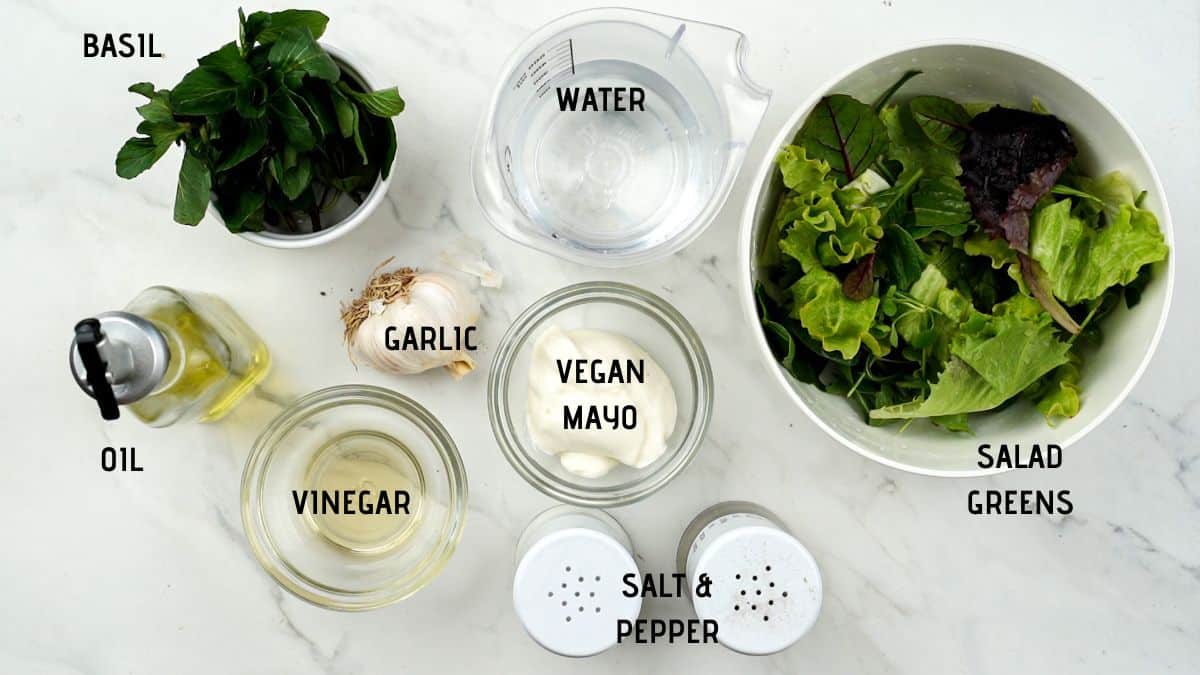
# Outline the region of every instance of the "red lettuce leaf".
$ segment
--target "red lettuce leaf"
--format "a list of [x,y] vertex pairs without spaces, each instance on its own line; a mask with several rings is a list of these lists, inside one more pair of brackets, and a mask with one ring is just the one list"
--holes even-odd
[[842,290],[844,295],[853,300],[860,301],[872,296],[874,292],[874,264],[876,255],[872,253],[861,260],[858,264],[847,276],[843,281]]
[[993,238],[1003,237],[1018,255],[1022,276],[1032,294],[1054,319],[1070,333],[1079,333],[1079,326],[1048,289],[1044,274],[1029,256],[1029,217],[1034,206],[1055,184],[1077,151],[1066,125],[1054,116],[996,106],[974,117],[965,146],[960,155],[962,173],[959,177],[975,218]]

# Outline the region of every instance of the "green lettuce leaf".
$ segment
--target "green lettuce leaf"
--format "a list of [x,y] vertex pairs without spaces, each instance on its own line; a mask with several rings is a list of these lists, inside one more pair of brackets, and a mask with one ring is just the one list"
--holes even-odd
[[808,158],[804,147],[786,146],[776,157],[784,184],[790,189],[780,200],[772,225],[765,234],[758,264],[767,267],[776,266],[781,260],[781,250],[788,249],[790,255],[803,263],[805,270],[819,266],[815,251],[817,232],[806,230],[797,231],[790,244],[784,243],[792,224],[804,216],[807,209],[823,196],[830,196],[837,186],[831,181],[824,180],[829,170],[828,164],[820,160]]
[[955,358],[948,363],[926,398],[870,410],[869,417],[873,420],[907,419],[932,417],[941,418],[995,408],[1009,398],[991,386],[962,360]]
[[[823,162],[805,159],[802,149],[799,154],[780,154],[780,171],[790,174],[794,184],[811,188],[807,193],[794,192],[781,199],[767,242],[779,239],[778,249],[798,261],[806,273],[821,267],[837,267],[874,253],[876,245],[883,236],[880,209],[865,205],[866,197],[861,190],[837,190],[831,180],[816,181],[816,175],[821,173]],[[773,262],[775,258],[765,257],[766,261]]]
[[1129,179],[1119,171],[1114,171],[1097,178],[1091,178],[1084,176],[1078,176],[1075,180],[1079,192],[1089,197],[1099,203],[1110,222],[1117,218],[1122,206],[1137,206],[1140,194]]
[[780,170],[784,185],[791,190],[802,194],[806,194],[821,189],[830,170],[829,163],[819,158],[808,158],[806,149],[802,146],[790,145],[782,149],[776,157],[776,163]]
[[1048,425],[1055,426],[1062,420],[1071,418],[1077,415],[1081,408],[1081,390],[1079,383],[1081,376],[1081,360],[1076,352],[1071,352],[1067,363],[1060,366],[1044,377],[1031,391],[1036,407],[1045,417]]
[[900,300],[906,305],[894,323],[897,334],[908,344],[918,349],[927,350],[942,364],[950,358],[951,343],[960,330],[961,325],[975,314],[971,302],[957,291],[949,287],[948,278],[933,264],[928,264],[911,288],[906,299]]
[[[850,209],[838,209],[843,219],[835,220],[837,227],[826,236],[820,239],[817,249],[819,258],[824,266],[831,267],[852,262],[874,252],[879,239],[883,237],[883,228],[880,224],[880,211],[872,206]],[[834,195],[835,201],[848,191],[840,191]],[[850,193],[861,195],[861,191],[851,190]]]
[[969,130],[971,117],[959,103],[946,98],[934,96],[917,96],[909,101],[908,105],[917,124],[931,142],[957,152],[961,150]]
[[786,234],[777,242],[776,250],[798,261],[805,272],[821,268],[821,263],[816,251],[818,239],[824,233],[837,228],[836,224],[828,223],[818,212],[813,220],[808,220],[810,205],[805,203],[805,197],[797,195],[786,200],[791,202],[787,207],[789,211],[784,213],[785,203],[781,202],[780,211],[775,221]]
[[895,323],[898,334],[909,344],[920,342],[919,336],[932,313],[939,294],[943,291],[947,290],[948,280],[934,265],[930,264],[925,267],[917,281],[912,286],[908,294],[918,305],[901,314]]
[[973,220],[970,206],[966,199],[965,191],[956,179],[946,176],[922,180],[912,197],[913,218],[909,231],[915,239],[919,239],[939,230],[951,236],[960,236],[965,234]]
[[959,414],[930,417],[930,421],[934,424],[952,432],[970,433],[969,416],[967,413],[957,413]]
[[880,117],[890,142],[886,156],[900,163],[902,170],[896,182],[903,183],[916,171],[922,170],[926,178],[931,178],[944,176],[955,177],[961,173],[957,152],[944,146],[933,143],[915,120],[907,105],[892,105],[884,108],[880,113]]
[[987,320],[967,322],[951,347],[952,357],[927,397],[870,411],[871,419],[901,419],[948,416],[993,409],[1023,391],[1047,373],[1066,363],[1069,344],[1058,339],[1058,332],[1049,316],[1030,298],[1020,295],[999,305],[995,314]]
[[1048,371],[1064,363],[1071,344],[1059,340],[1051,318],[1033,298],[1019,294],[995,307],[992,320],[980,323],[978,330],[972,332],[967,327],[952,348],[952,354],[961,359],[996,389],[1012,396],[1035,382]]
[[989,258],[993,269],[999,269],[1017,262],[1016,252],[1011,248],[1006,240],[1001,237],[993,237],[985,232],[981,231],[964,240],[963,247],[965,254],[973,256],[985,256]]
[[[799,217],[794,220],[791,227],[778,243],[782,252],[800,262],[805,273],[821,267],[833,267],[857,260],[873,252],[883,233],[878,209],[871,207],[850,210],[848,218],[833,196],[821,196],[811,193],[816,202],[799,205]],[[794,202],[790,205],[795,208],[798,204]]]
[[963,241],[963,251],[970,256],[984,256],[990,259],[992,269],[998,270],[1006,268],[1007,275],[1015,282],[1022,293],[1028,294],[1029,290],[1019,267],[1017,255],[1004,238],[1000,237],[994,238],[981,230]]
[[870,332],[879,304],[879,298],[874,296],[860,301],[852,300],[843,294],[841,281],[833,274],[823,269],[815,269],[797,281],[791,288],[793,299],[792,317],[798,320],[811,336],[820,341],[822,349],[828,352],[840,352],[845,359],[853,358],[864,343],[872,353],[878,356],[886,353],[887,347],[879,342]]
[[[1128,284],[1135,280],[1141,267],[1165,259],[1168,251],[1154,214],[1133,205],[1132,201],[1113,206],[1113,215],[1104,227],[1096,228],[1071,213],[1072,200],[1064,199],[1035,209],[1032,219],[1030,253],[1046,272],[1054,295],[1068,305],[1097,298],[1112,286]],[[1105,206],[1106,214],[1112,210]]]

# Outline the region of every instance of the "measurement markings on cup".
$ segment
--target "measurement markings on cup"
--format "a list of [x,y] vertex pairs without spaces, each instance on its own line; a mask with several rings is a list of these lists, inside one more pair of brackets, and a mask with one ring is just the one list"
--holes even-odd
[[575,74],[575,66],[573,44],[573,39],[567,39],[546,50],[540,63],[541,71],[533,79],[537,89],[536,94],[539,99],[551,89],[550,83],[557,77],[569,71],[571,74]]

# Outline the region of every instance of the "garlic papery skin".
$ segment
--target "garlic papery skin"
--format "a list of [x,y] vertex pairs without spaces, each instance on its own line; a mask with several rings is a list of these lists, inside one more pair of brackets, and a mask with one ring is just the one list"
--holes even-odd
[[503,281],[503,274],[493,268],[485,259],[483,245],[479,241],[469,237],[463,237],[458,240],[439,255],[439,262],[464,273],[478,278],[481,286],[489,288],[501,288]]
[[450,275],[434,272],[420,272],[411,268],[403,268],[393,272],[375,274],[358,298],[342,310],[342,318],[345,324],[345,338],[352,361],[364,363],[383,372],[400,375],[414,374],[444,366],[456,380],[475,368],[475,363],[466,349],[465,337],[458,349],[389,349],[388,329],[393,328],[391,342],[402,341],[407,330],[433,329],[445,336],[465,335],[468,328],[476,326],[480,313],[480,306],[476,297],[461,281]]

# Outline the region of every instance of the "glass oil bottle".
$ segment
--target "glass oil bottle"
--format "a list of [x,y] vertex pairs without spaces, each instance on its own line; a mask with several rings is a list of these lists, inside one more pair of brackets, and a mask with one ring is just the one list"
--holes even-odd
[[122,404],[149,426],[162,427],[189,421],[215,421],[229,412],[268,374],[271,359],[264,343],[227,303],[215,296],[156,285],[142,292],[121,311],[102,313],[77,323],[71,350],[71,369],[81,388],[98,401],[104,419],[117,419]]

